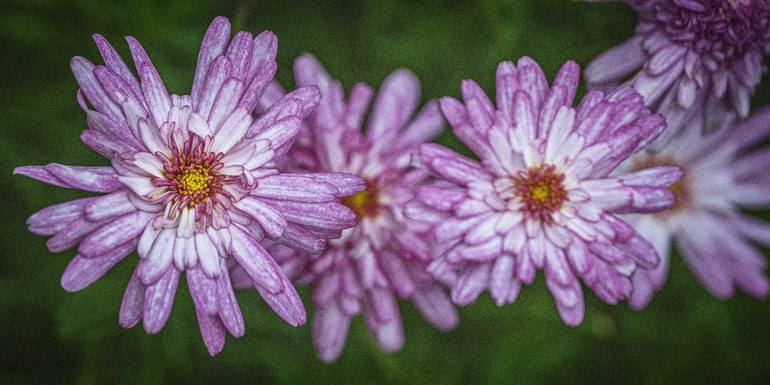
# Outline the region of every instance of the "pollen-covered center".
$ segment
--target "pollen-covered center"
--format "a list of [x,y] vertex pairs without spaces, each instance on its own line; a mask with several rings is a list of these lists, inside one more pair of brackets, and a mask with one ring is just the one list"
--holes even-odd
[[194,207],[197,211],[210,212],[213,204],[219,200],[213,198],[217,195],[230,196],[223,188],[225,184],[233,182],[235,178],[231,176],[225,175],[220,172],[224,165],[221,161],[223,154],[217,154],[205,151],[204,142],[195,136],[187,140],[180,149],[172,148],[172,156],[164,160],[164,178],[157,178],[153,181],[159,186],[166,186],[170,193],[166,198],[173,202],[174,207],[181,210],[186,207]]
[[366,189],[353,195],[343,198],[343,203],[355,212],[360,217],[375,217],[378,213],[380,209],[380,205],[378,196],[379,194],[379,190],[375,184],[367,183]]
[[543,222],[548,223],[552,221],[551,214],[560,209],[567,198],[567,192],[563,185],[564,175],[555,171],[554,165],[542,165],[544,166],[532,167],[525,171],[520,171],[513,179],[513,183],[516,195],[520,200],[522,205],[520,210],[524,212],[526,218],[538,219]]
[[209,175],[208,169],[199,165],[189,168],[178,178],[181,190],[187,194],[208,188],[209,182],[211,177]]
[[214,181],[215,176],[209,174],[209,169],[210,165],[204,163],[202,164],[196,164],[187,166],[181,173],[176,174],[173,180],[177,192],[184,197],[190,197],[192,204],[199,204],[209,196],[210,192],[209,185]]

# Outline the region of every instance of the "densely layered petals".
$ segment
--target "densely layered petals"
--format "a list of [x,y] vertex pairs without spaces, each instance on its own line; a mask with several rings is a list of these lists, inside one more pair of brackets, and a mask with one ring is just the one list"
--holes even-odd
[[[428,228],[403,216],[402,206],[413,197],[416,188],[428,176],[421,170],[409,170],[410,155],[423,143],[439,133],[443,124],[437,102],[431,101],[418,111],[420,88],[416,77],[410,71],[398,70],[387,78],[375,97],[372,89],[363,84],[356,84],[346,98],[339,83],[330,77],[315,58],[306,54],[295,61],[295,77],[299,86],[317,86],[324,95],[316,111],[306,119],[296,146],[283,161],[285,169],[301,172],[314,172],[315,181],[288,178],[269,185],[261,196],[270,201],[270,196],[295,183],[317,187],[316,197],[329,193],[323,187],[326,183],[351,184],[328,172],[348,172],[362,177],[366,185],[352,184],[347,192],[358,193],[341,201],[359,215],[358,225],[347,231],[354,218],[330,214],[331,204],[307,200],[302,216],[289,214],[286,218],[295,222],[297,233],[316,236],[322,226],[341,230],[341,238],[330,241],[324,253],[285,253],[278,244],[271,249],[284,256],[283,267],[290,275],[313,287],[314,320],[313,336],[319,359],[328,362],[335,361],[341,353],[345,343],[351,318],[361,313],[375,341],[384,351],[393,352],[403,347],[404,334],[397,303],[398,298],[411,300],[430,323],[443,330],[452,329],[458,322],[457,314],[441,284],[424,271],[430,258]],[[289,213],[301,210],[298,203],[273,205]],[[362,130],[364,117],[374,97],[374,101],[364,134]],[[284,245],[293,245],[298,238],[284,235]]]
[[84,289],[136,249],[140,259],[124,295],[119,322],[128,328],[142,321],[146,332],[153,334],[161,330],[169,316],[181,274],[185,273],[205,344],[212,355],[222,350],[226,332],[237,337],[244,333],[244,323],[230,283],[229,270],[235,266],[241,267],[269,305],[294,327],[305,322],[305,310],[297,294],[279,266],[261,244],[265,238],[278,239],[314,218],[312,240],[295,237],[300,246],[318,247],[318,240],[339,236],[338,232],[355,224],[355,213],[335,200],[363,189],[363,181],[350,174],[283,174],[276,168],[276,158],[284,154],[295,138],[302,120],[316,105],[321,95],[314,86],[297,89],[255,112],[260,99],[275,75],[276,37],[267,31],[255,36],[241,31],[231,38],[229,20],[219,17],[212,22],[202,42],[191,93],[181,96],[168,93],[160,75],[140,43],[132,37],[126,38],[136,71],[132,71],[103,36],[94,36],[105,63],[98,66],[79,56],[70,62],[79,87],[78,100],[88,116],[88,127],[81,137],[86,144],[110,160],[111,167],[66,166],[54,163],[44,166],[22,166],[14,172],[57,186],[107,194],[63,203],[42,210],[28,218],[29,229],[38,234],[52,236],[47,245],[53,253],[76,247],[79,252],[62,275],[62,286],[69,291]]
[[584,304],[581,281],[606,303],[615,303],[628,297],[632,288],[630,276],[635,270],[655,268],[659,259],[653,246],[620,218],[619,214],[656,212],[673,206],[675,197],[668,187],[682,177],[678,167],[656,167],[625,174],[612,174],[617,165],[652,142],[665,128],[664,118],[650,113],[643,105],[641,96],[628,87],[621,87],[607,95],[597,91],[589,92],[576,107],[572,107],[579,80],[579,67],[573,62],[565,63],[550,86],[539,66],[526,56],[516,63],[504,62],[499,65],[496,78],[496,105],[492,102],[475,82],[467,80],[461,84],[463,102],[448,97],[441,100],[441,107],[454,132],[481,160],[475,161],[437,144],[422,144],[416,163],[436,176],[439,180],[419,188],[415,200],[407,206],[406,215],[433,225],[433,233],[440,243],[433,251],[439,256],[427,268],[433,275],[452,281],[452,300],[459,305],[471,304],[486,288],[499,306],[514,302],[521,287],[532,283],[538,270],[543,270],[548,288],[565,323],[576,326],[583,320]]
[[770,207],[770,179],[766,177],[769,150],[761,145],[770,134],[770,108],[764,107],[742,122],[731,121],[716,131],[705,136],[701,135],[702,127],[711,123],[698,120],[690,121],[673,139],[662,145],[660,150],[640,152],[626,162],[622,169],[632,170],[643,165],[674,165],[684,169],[685,177],[672,188],[678,201],[674,207],[654,215],[641,217],[631,216],[629,222],[655,246],[662,258],[662,263],[653,270],[636,272],[633,277],[634,289],[629,304],[636,309],[644,308],[651,300],[656,291],[665,284],[673,243],[695,276],[711,294],[719,298],[730,298],[737,288],[752,296],[762,298],[767,295],[770,286],[765,270],[768,262],[757,246],[767,246],[770,241],[770,225],[741,212],[741,209],[765,209]]
[[689,116],[713,110],[723,103],[744,118],[749,114],[749,99],[760,82],[763,71],[763,57],[770,49],[770,4],[765,0],[732,1],[706,0],[673,1],[667,0],[625,0],[639,15],[639,23],[634,37],[600,55],[587,68],[585,74],[590,86],[610,88],[631,77],[630,83],[644,96],[647,105],[659,107],[659,112],[666,113],[667,119],[689,120]]

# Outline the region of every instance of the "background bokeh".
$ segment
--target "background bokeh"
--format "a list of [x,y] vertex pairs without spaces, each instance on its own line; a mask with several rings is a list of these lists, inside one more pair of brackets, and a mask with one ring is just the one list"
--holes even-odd
[[[401,303],[407,341],[402,352],[385,355],[374,346],[360,319],[354,320],[342,358],[334,365],[323,365],[314,358],[309,326],[293,328],[283,323],[254,292],[238,293],[247,323],[247,334],[239,340],[230,339],[220,356],[209,358],[200,338],[189,295],[181,283],[170,320],[160,334],[148,337],[140,327],[124,331],[117,324],[118,306],[137,256],[131,256],[102,279],[79,293],[69,294],[59,287],[59,277],[74,251],[53,255],[45,249],[44,240],[27,232],[23,221],[35,210],[85,194],[45,185],[10,173],[16,165],[49,163],[104,165],[106,161],[86,148],[78,139],[86,118],[75,102],[76,85],[67,63],[75,54],[101,61],[89,35],[99,31],[127,55],[122,36],[132,34],[145,45],[171,92],[185,93],[191,83],[200,39],[214,15],[228,15],[236,29],[274,31],[279,38],[278,79],[292,85],[291,62],[301,52],[313,52],[347,88],[360,80],[376,86],[394,69],[407,66],[422,79],[424,99],[459,94],[459,80],[472,77],[491,93],[496,63],[528,55],[539,61],[550,78],[564,60],[573,59],[584,66],[597,54],[632,35],[636,16],[621,4],[590,4],[564,0],[490,1],[229,1],[145,0],[121,1],[1,0],[0,7],[0,379],[1,384],[272,383],[452,383],[456,384],[509,383],[681,384],[770,383],[770,304],[739,294],[728,302],[711,298],[693,278],[679,259],[673,261],[670,281],[644,312],[634,312],[624,305],[608,306],[588,293],[585,322],[575,329],[562,324],[542,280],[522,292],[516,304],[498,309],[485,293],[476,304],[461,309],[461,326],[446,334],[429,327],[408,303]],[[765,82],[754,101],[754,106],[770,102],[770,93]],[[446,132],[438,142],[467,151]],[[307,304],[310,292],[300,290]]]

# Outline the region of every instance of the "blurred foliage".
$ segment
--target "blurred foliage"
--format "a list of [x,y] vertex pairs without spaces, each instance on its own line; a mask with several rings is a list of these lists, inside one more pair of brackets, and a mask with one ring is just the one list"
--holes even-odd
[[[497,383],[593,383],[597,384],[722,383],[770,384],[770,305],[739,294],[728,302],[714,299],[701,288],[678,258],[673,263],[670,282],[643,313],[601,303],[589,291],[585,322],[575,329],[561,323],[548,293],[541,281],[524,290],[516,304],[498,309],[486,294],[474,305],[461,309],[461,326],[446,334],[429,327],[408,303],[401,306],[408,340],[402,352],[388,355],[377,350],[359,318],[354,321],[346,348],[338,364],[324,366],[315,359],[308,326],[294,329],[284,324],[253,292],[238,293],[247,323],[247,335],[237,341],[230,338],[223,353],[210,359],[201,341],[188,293],[180,285],[174,310],[164,331],[148,337],[140,327],[124,331],[117,324],[118,307],[136,257],[130,257],[94,285],[76,294],[64,293],[58,279],[74,251],[53,255],[45,249],[44,240],[25,231],[24,219],[36,209],[84,195],[11,175],[12,168],[25,163],[106,164],[105,160],[87,149],[77,138],[86,118],[73,99],[77,88],[67,61],[78,54],[99,61],[89,35],[99,31],[127,55],[121,36],[131,34],[143,42],[172,93],[186,92],[192,79],[199,42],[210,20],[218,14],[230,17],[236,28],[257,32],[268,28],[279,36],[279,80],[292,85],[291,62],[300,52],[313,52],[347,88],[360,80],[376,86],[395,68],[408,67],[422,79],[424,99],[459,94],[460,79],[473,78],[492,93],[496,63],[528,55],[538,60],[551,78],[567,58],[585,65],[594,56],[632,35],[636,16],[620,4],[593,4],[563,0],[451,1],[218,1],[152,0],[118,1],[5,0],[0,3],[0,195],[0,235],[0,384],[66,383],[91,384],[316,383]],[[754,105],[770,102],[768,86],[762,85]],[[438,142],[467,151],[446,132]],[[308,290],[300,291],[308,304]]]

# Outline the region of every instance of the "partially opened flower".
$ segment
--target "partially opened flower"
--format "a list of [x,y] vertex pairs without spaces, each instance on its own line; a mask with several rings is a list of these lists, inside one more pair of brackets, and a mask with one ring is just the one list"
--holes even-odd
[[639,270],[633,275],[634,289],[629,302],[632,307],[640,309],[647,305],[655,292],[665,283],[670,259],[670,244],[675,241],[680,255],[709,292],[720,299],[732,296],[736,287],[755,297],[765,297],[768,292],[768,281],[765,271],[767,263],[765,256],[753,243],[770,246],[770,224],[742,213],[741,209],[770,209],[770,175],[766,172],[770,161],[770,149],[761,145],[770,135],[770,108],[765,107],[740,124],[729,122],[718,130],[706,136],[701,136],[701,129],[705,122],[697,120],[691,122],[660,151],[643,151],[628,160],[622,168],[629,171],[654,165],[674,165],[682,168],[686,174],[681,181],[671,187],[677,198],[676,206],[660,213],[629,218],[630,223],[657,247],[663,263],[651,270]]
[[617,84],[635,73],[630,82],[645,98],[647,105],[660,105],[659,113],[673,109],[676,113],[701,112],[714,108],[717,103],[726,100],[743,118],[749,113],[749,98],[761,80],[764,69],[763,57],[770,49],[770,6],[767,0],[624,0],[639,13],[639,23],[634,37],[599,56],[586,68],[585,75],[590,85],[596,86]]
[[305,310],[294,288],[259,241],[263,236],[282,237],[288,223],[299,217],[325,217],[317,226],[337,231],[355,224],[355,213],[333,201],[363,183],[354,177],[334,174],[301,175],[280,173],[274,166],[273,158],[287,151],[297,133],[302,118],[316,105],[320,96],[316,88],[301,88],[283,97],[256,119],[251,114],[275,72],[276,37],[267,31],[254,38],[249,32],[239,32],[231,41],[229,21],[222,17],[214,19],[202,42],[191,95],[169,95],[159,75],[141,45],[132,37],[127,38],[139,78],[135,77],[113,47],[101,35],[94,36],[106,65],[95,65],[81,57],[72,58],[71,65],[79,85],[78,100],[88,116],[88,128],[80,135],[85,144],[110,160],[113,165],[104,167],[50,165],[18,167],[15,172],[58,186],[107,194],[76,200],[45,208],[28,218],[29,229],[37,234],[54,236],[46,244],[53,253],[77,247],[78,253],[65,270],[60,283],[67,291],[79,291],[95,281],[117,263],[137,249],[140,259],[127,287],[120,310],[120,325],[130,327],[142,320],[147,333],[156,333],[163,327],[171,311],[180,274],[185,272],[204,341],[212,356],[223,348],[226,330],[235,337],[244,334],[244,322],[226,271],[233,264],[243,267],[268,304],[289,323],[296,326],[305,323]]
[[499,306],[514,302],[522,284],[532,284],[537,270],[544,270],[546,283],[555,300],[561,318],[569,325],[580,324],[585,314],[581,280],[604,301],[613,304],[628,297],[632,289],[631,274],[639,268],[651,268],[657,265],[658,257],[654,248],[616,214],[656,212],[673,206],[675,195],[667,188],[681,178],[680,168],[670,166],[647,168],[621,175],[610,175],[617,165],[655,139],[665,127],[663,117],[650,113],[636,92],[624,85],[607,96],[599,91],[590,91],[576,108],[572,107],[580,74],[578,64],[566,62],[550,86],[538,64],[525,56],[515,65],[510,62],[502,62],[497,69],[495,106],[475,82],[468,80],[462,82],[463,103],[449,97],[441,99],[441,108],[456,134],[481,160],[476,161],[436,144],[421,145],[418,161],[441,180],[419,189],[416,201],[407,206],[407,216],[435,222],[435,235],[441,245],[429,270],[438,276],[454,277],[451,298],[460,305],[472,303],[485,288]]
[[343,232],[341,238],[329,241],[327,249],[321,254],[299,253],[286,259],[285,268],[302,282],[313,285],[313,337],[320,359],[328,362],[338,359],[345,343],[351,318],[361,313],[377,344],[385,351],[400,350],[404,337],[396,298],[410,299],[426,319],[442,330],[453,328],[458,322],[456,312],[443,287],[424,271],[430,258],[429,247],[429,226],[403,218],[402,206],[414,197],[415,188],[428,176],[423,170],[410,170],[410,154],[441,131],[443,123],[438,105],[435,101],[430,102],[415,114],[420,100],[420,88],[417,78],[409,71],[398,70],[386,78],[376,98],[364,133],[362,129],[364,117],[373,94],[372,89],[363,84],[355,85],[346,99],[339,82],[333,80],[314,57],[306,54],[295,61],[295,74],[298,86],[319,86],[323,96],[318,108],[306,121],[307,127],[297,145],[289,154],[287,167],[310,172],[348,172],[361,176],[366,182],[367,189],[342,201],[360,216],[359,225]]

